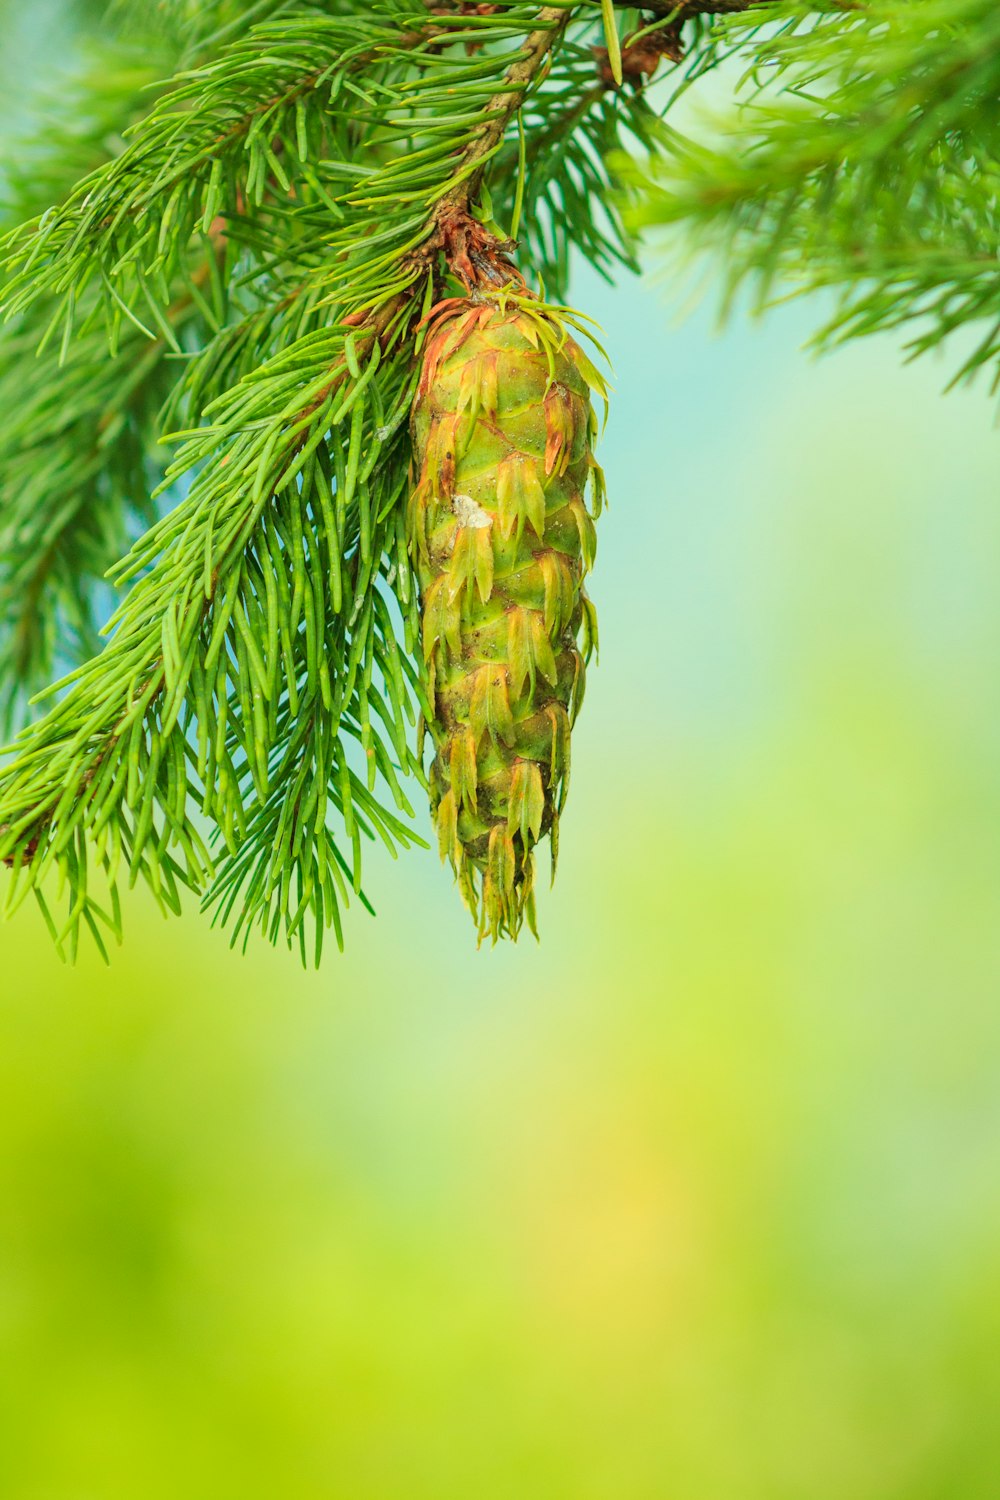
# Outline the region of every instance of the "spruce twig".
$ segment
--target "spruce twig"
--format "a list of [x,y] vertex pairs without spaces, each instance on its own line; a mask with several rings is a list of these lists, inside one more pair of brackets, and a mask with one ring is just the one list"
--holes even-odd
[[[362,845],[376,839],[393,851],[413,842],[406,776],[426,783],[418,724],[428,725],[437,753],[429,788],[448,849],[487,934],[532,923],[531,849],[557,827],[568,765],[568,732],[595,618],[581,588],[594,546],[582,493],[588,472],[600,504],[588,394],[601,380],[569,335],[579,324],[562,303],[573,255],[610,277],[636,262],[637,235],[650,225],[689,225],[694,242],[723,253],[723,289],[753,284],[762,303],[789,282],[845,291],[827,341],[907,325],[917,353],[979,323],[981,336],[959,371],[1000,370],[997,94],[1000,90],[1000,22],[989,0],[654,0],[628,7],[619,0],[371,0],[209,0],[152,18],[136,0],[114,0],[120,38],[165,60],[161,81],[141,95],[94,80],[81,139],[43,142],[35,172],[14,173],[0,290],[8,320],[0,339],[0,393],[8,419],[0,465],[0,714],[24,719],[26,698],[65,656],[69,673],[47,689],[0,771],[0,843],[8,911],[32,894],[70,957],[84,930],[102,947],[121,932],[120,884],[143,880],[170,911],[186,887],[242,942],[254,928],[318,961],[326,932],[342,940],[344,905],[362,894]],[[660,116],[725,57],[743,61],[742,113],[721,131],[684,141]],[[121,600],[94,651],[94,579],[108,567]],[[660,111],[646,84],[669,64],[678,83]],[[499,369],[524,396],[524,421],[503,406]],[[616,47],[616,18],[631,10],[637,28]],[[555,301],[547,306],[526,291],[534,271]],[[68,899],[60,918],[48,904],[55,885]]]
[[1000,279],[995,272],[1000,251],[998,132],[991,101],[1000,89],[1000,13],[991,0],[874,0],[816,17],[805,0],[781,0],[773,8],[774,27],[761,29],[749,14],[726,23],[721,34],[745,62],[742,115],[705,130],[717,144],[690,141],[667,132],[648,175],[623,164],[636,192],[630,223],[687,225],[687,246],[721,255],[725,303],[748,285],[758,308],[789,290],[839,289],[842,305],[816,336],[820,345],[896,328],[912,329],[908,352],[915,356],[947,341],[954,332],[980,326],[980,338],[958,365],[956,381],[992,367],[994,383],[1000,380]]
[[[9,905],[59,867],[71,891],[70,917],[61,931],[73,950],[81,924],[118,931],[117,896],[109,908],[93,900],[88,871],[95,857],[114,893],[122,864],[172,909],[184,884],[198,891],[240,932],[254,920],[304,947],[307,913],[317,933],[339,921],[348,886],[360,891],[360,834],[406,843],[413,837],[374,796],[378,779],[404,813],[410,811],[396,772],[420,770],[406,736],[418,683],[396,644],[383,590],[402,601],[411,644],[416,601],[397,521],[408,466],[406,428],[419,323],[440,274],[432,262],[443,227],[468,218],[483,177],[540,66],[571,18],[572,6],[543,7],[519,39],[527,6],[481,30],[460,17],[418,27],[305,18],[249,33],[171,94],[140,125],[128,149],[49,217],[13,237],[9,308],[23,318],[39,294],[62,295],[67,339],[85,291],[94,282],[115,339],[139,302],[159,321],[179,248],[200,220],[223,218],[231,245],[275,243],[264,259],[270,279],[315,281],[298,337],[211,398],[221,356],[208,347],[191,369],[208,424],[193,430],[168,474],[169,484],[197,472],[189,497],[150,531],[114,576],[132,588],[111,622],[108,647],[59,686],[65,695],[20,741],[0,783],[0,854],[15,870]],[[221,128],[221,99],[246,70],[268,95]],[[415,115],[434,143],[414,157],[368,146],[402,137]],[[443,89],[465,95],[466,112],[444,138],[432,115]],[[194,800],[226,849],[214,884],[215,861],[188,816]],[[382,76],[379,110],[360,106],[351,79],[375,69]],[[485,41],[518,44],[510,60],[475,46],[462,62],[439,47]],[[303,118],[303,101],[323,84],[336,103],[318,122]],[[338,195],[323,187],[319,156],[336,143]],[[339,813],[351,852],[343,855],[327,825],[327,809]],[[334,231],[321,251],[312,224],[331,214]],[[159,194],[169,203],[153,233],[146,207]],[[368,768],[359,778],[346,752],[353,738]],[[373,210],[383,222],[374,240],[358,233]],[[315,63],[319,39],[332,59],[324,70]],[[215,341],[222,350],[234,334],[222,327]],[[243,332],[261,331],[249,308]],[[281,90],[266,81],[280,67]]]

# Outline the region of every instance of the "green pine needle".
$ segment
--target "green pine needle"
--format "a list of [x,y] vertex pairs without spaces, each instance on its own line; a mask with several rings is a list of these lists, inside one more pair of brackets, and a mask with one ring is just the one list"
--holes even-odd
[[621,49],[613,0],[601,0],[602,18],[610,68],[616,85],[620,87],[623,81],[622,60]]

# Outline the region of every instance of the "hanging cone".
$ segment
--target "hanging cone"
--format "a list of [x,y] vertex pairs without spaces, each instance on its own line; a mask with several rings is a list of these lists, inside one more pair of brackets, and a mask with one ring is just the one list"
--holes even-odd
[[603,477],[591,451],[597,428],[589,389],[605,394],[605,383],[554,312],[524,297],[441,303],[432,318],[412,420],[414,479],[408,514],[409,544],[421,591],[425,685],[433,716],[427,724],[436,752],[430,775],[431,802],[443,857],[450,859],[482,937],[517,936],[524,921],[535,929],[533,849],[541,838],[552,834],[554,870],[559,820],[569,783],[570,733],[583,697],[586,661],[596,643],[596,616],[582,586],[596,549],[593,524],[603,499]]

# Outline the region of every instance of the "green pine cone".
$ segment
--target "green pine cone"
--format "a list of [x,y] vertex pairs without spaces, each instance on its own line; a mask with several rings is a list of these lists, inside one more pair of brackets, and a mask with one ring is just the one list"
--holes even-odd
[[555,868],[559,816],[569,787],[570,732],[584,694],[585,663],[596,641],[596,620],[582,583],[595,555],[594,525],[584,497],[590,482],[595,517],[603,500],[603,477],[591,451],[597,427],[589,388],[604,392],[604,382],[554,313],[524,296],[441,303],[431,324],[412,420],[415,475],[408,514],[408,539],[421,591],[425,688],[434,712],[428,726],[437,753],[430,774],[430,795],[443,857],[450,859],[482,936],[516,938],[525,919],[534,933],[533,846],[551,833]]

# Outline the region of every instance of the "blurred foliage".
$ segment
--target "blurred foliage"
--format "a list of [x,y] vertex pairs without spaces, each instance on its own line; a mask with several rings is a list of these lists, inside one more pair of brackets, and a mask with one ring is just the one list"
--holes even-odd
[[995,100],[1000,81],[1000,14],[994,0],[885,0],[816,6],[815,0],[779,0],[728,18],[688,62],[688,82],[727,55],[739,64],[725,70],[734,99],[714,121],[699,113],[686,136],[667,130],[645,173],[624,162],[637,194],[630,223],[674,226],[673,250],[712,252],[713,271],[727,299],[748,285],[761,306],[792,291],[837,288],[841,301],[816,338],[826,344],[888,330],[901,330],[911,357],[964,337],[956,381],[968,380],[983,371],[1000,388],[1000,280],[996,273],[1000,218],[997,213],[1000,139]]

